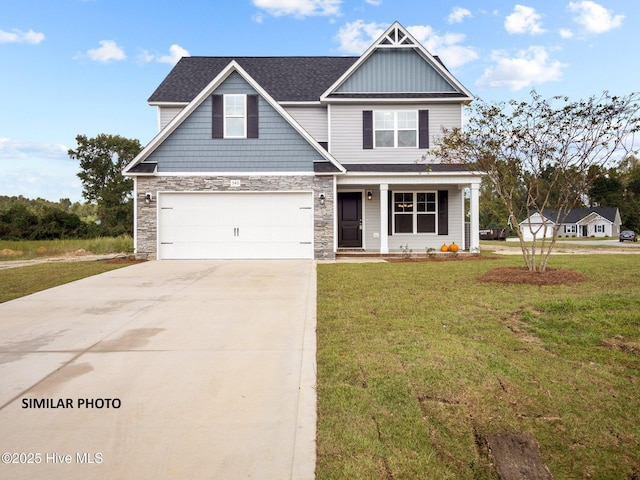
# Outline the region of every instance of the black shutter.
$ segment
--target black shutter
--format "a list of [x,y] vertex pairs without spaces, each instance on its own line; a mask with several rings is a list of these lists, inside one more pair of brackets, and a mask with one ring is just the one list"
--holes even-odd
[[224,138],[224,129],[223,106],[223,95],[212,95],[212,138]]
[[363,149],[373,149],[373,111],[363,111]]
[[389,190],[388,193],[388,235],[390,236],[393,234],[392,230],[393,224],[392,220],[393,210],[393,195],[391,190]]
[[258,122],[258,95],[247,95],[247,138],[258,138],[259,129]]
[[419,130],[419,148],[424,149],[429,149],[429,110],[419,110],[419,116],[418,120]]
[[438,235],[448,235],[448,190],[438,190]]

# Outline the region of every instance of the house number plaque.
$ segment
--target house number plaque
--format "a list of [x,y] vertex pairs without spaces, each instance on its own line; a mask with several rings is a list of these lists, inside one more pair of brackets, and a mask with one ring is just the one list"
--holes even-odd
[[241,181],[239,180],[230,180],[230,187],[240,187],[241,185]]

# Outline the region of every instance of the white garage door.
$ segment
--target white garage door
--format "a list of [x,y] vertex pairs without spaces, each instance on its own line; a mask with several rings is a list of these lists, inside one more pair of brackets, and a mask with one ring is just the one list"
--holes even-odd
[[255,192],[230,193],[220,192],[216,193],[160,193],[158,197],[159,217],[159,259],[236,259],[313,258],[313,226],[312,194],[299,192]]

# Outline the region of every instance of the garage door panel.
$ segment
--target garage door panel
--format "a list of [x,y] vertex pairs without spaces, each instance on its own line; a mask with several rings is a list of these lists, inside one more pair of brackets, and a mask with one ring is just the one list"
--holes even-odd
[[188,258],[193,259],[218,258],[226,259],[243,258],[313,258],[313,226],[312,193],[291,192],[235,193],[164,193],[159,196],[160,211],[159,218],[159,258],[170,259]]

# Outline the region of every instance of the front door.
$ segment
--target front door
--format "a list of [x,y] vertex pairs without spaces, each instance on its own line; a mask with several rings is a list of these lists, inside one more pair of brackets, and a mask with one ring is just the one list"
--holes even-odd
[[362,194],[359,192],[345,192],[343,193],[338,193],[338,248],[362,248]]

